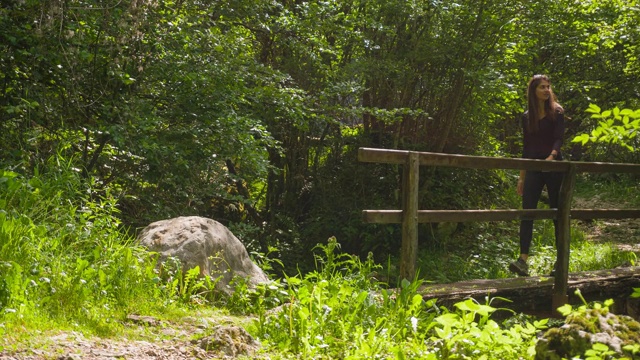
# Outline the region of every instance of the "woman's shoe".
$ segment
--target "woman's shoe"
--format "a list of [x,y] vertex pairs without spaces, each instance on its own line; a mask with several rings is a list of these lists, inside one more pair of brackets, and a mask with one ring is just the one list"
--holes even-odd
[[528,264],[521,258],[519,258],[519,259],[515,261],[510,263],[509,268],[510,271],[517,274],[521,276],[529,276],[528,268],[529,268]]

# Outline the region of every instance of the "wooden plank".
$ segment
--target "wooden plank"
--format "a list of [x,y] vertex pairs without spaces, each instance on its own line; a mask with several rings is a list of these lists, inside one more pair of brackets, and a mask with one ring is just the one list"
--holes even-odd
[[571,218],[574,219],[586,220],[595,219],[619,219],[640,218],[640,209],[572,209],[571,212]]
[[552,300],[552,310],[556,309],[568,302],[568,275],[571,235],[571,202],[576,179],[576,168],[574,164],[570,164],[568,171],[564,174],[559,195],[558,216],[557,223],[558,229],[556,269],[554,287],[554,292]]
[[[620,163],[586,162],[552,161],[515,158],[504,158],[423,152],[418,152],[421,165],[453,167],[476,169],[505,169],[551,171],[557,171],[564,172],[568,170],[569,163],[574,164],[578,173],[586,172],[595,173],[602,173],[607,172],[640,174],[640,164]],[[361,147],[358,151],[358,160],[362,162],[404,164],[410,151],[402,150],[368,148]]]
[[623,173],[640,174],[640,164],[622,163],[614,163],[592,162],[573,162],[576,166],[576,172],[581,173],[604,173],[608,172],[615,173]]
[[[418,210],[418,223],[457,222],[480,221],[486,222],[497,221],[554,219],[556,215],[556,209],[531,209],[527,210],[507,209],[495,209],[493,210]],[[603,219],[617,219],[640,218],[640,209],[573,209],[571,212],[571,219],[578,220]],[[373,223],[400,224],[402,221],[402,210],[363,210],[363,221],[366,223]]]
[[[543,160],[538,160],[514,158],[503,158],[437,153],[424,152],[418,152],[421,165],[455,167],[477,169],[517,169],[551,171],[566,171],[568,167],[567,162],[559,161],[555,162]],[[358,160],[362,162],[384,163],[391,164],[404,164],[410,151],[401,150],[366,148],[359,148],[358,153]]]
[[[499,279],[478,279],[446,284],[425,284],[418,290],[425,300],[437,299],[437,304],[442,306],[451,307],[456,303],[472,297],[481,303],[486,303],[487,297],[492,298],[491,305],[498,308],[504,308],[523,313],[542,315],[546,317],[556,315],[551,312],[554,278],[543,276],[539,277],[522,277]],[[609,299],[615,299],[614,309],[623,308],[634,287],[640,287],[640,267],[627,267],[615,269],[570,273],[568,279],[568,291],[569,303],[576,305],[582,304],[580,299],[573,294],[578,288],[587,301],[603,301]],[[511,312],[503,312],[506,317],[510,316]]]
[[407,158],[409,154],[409,151],[401,150],[367,148],[362,147],[358,149],[358,161],[363,162],[383,163],[392,164],[405,164]]
[[436,153],[420,152],[420,165],[433,166],[454,167],[472,169],[505,169],[565,172],[568,168],[568,162],[564,161],[551,161],[516,158],[502,158],[478,156],[459,155]]
[[418,249],[418,202],[419,180],[419,162],[418,153],[410,152],[403,170],[402,203],[403,203],[402,220],[402,241],[401,256],[400,273],[401,277],[410,281],[414,279],[416,271],[417,255]]
[[478,221],[488,222],[495,221],[526,220],[530,220],[551,219],[556,217],[556,209],[507,209],[499,210],[495,209],[493,210],[422,210],[418,212],[419,223],[457,222]]
[[[418,210],[418,223],[456,222],[479,221],[503,221],[529,219],[531,220],[550,219],[555,218],[556,214],[556,209],[529,209],[525,210],[505,209],[494,210]],[[363,210],[363,221],[366,223],[375,223],[398,224],[402,222],[402,210]]]

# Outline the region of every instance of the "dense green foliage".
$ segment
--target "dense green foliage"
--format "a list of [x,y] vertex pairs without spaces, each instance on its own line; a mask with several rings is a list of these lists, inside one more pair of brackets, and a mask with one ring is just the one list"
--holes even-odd
[[[291,270],[300,258],[309,260],[300,266],[310,268],[311,248],[333,235],[339,238],[346,251],[364,256],[371,250],[378,261],[396,253],[400,238],[397,226],[362,224],[360,210],[398,207],[398,168],[357,163],[356,151],[359,146],[383,147],[493,156],[519,156],[517,114],[523,110],[525,82],[533,73],[549,73],[568,116],[568,138],[595,129],[585,110],[592,103],[637,109],[639,40],[637,2],[627,0],[557,1],[365,1],[359,0],[314,2],[265,0],[220,2],[166,1],[47,2],[28,0],[7,2],[0,10],[0,139],[3,168],[28,177],[58,153],[101,193],[108,185],[124,229],[134,231],[157,219],[194,214],[214,218],[231,227],[250,249],[266,253],[271,245],[283,250],[282,261]],[[424,170],[420,208],[516,208],[517,200],[512,197],[512,173]],[[636,161],[629,152],[587,151],[567,141],[565,149],[572,159]],[[434,229],[425,225],[420,231],[421,241],[429,246],[443,246]]]
[[[585,112],[592,113],[591,118],[597,120],[597,124],[590,133],[584,133],[579,135],[572,139],[572,142],[579,143],[583,145],[589,144],[593,146],[590,151],[596,153],[604,153],[604,156],[618,158],[621,152],[629,158],[628,152],[633,153],[636,149],[640,149],[640,144],[637,135],[640,128],[640,109],[635,110],[629,109],[620,109],[616,107],[610,110],[603,110],[595,104],[591,104]],[[637,153],[632,162],[637,163]]]
[[[202,301],[226,306],[232,311],[256,310],[260,319],[253,333],[291,357],[444,357],[475,352],[509,358],[531,352],[535,323],[510,328],[490,320],[491,304],[461,303],[456,310],[437,309],[416,299],[418,283],[395,282],[400,233],[399,226],[363,224],[360,210],[398,208],[401,170],[395,166],[357,163],[357,148],[364,146],[517,158],[521,154],[517,116],[523,111],[526,81],[534,73],[548,73],[567,115],[567,140],[562,151],[574,160],[638,162],[638,115],[640,84],[640,7],[636,0],[475,1],[333,0],[318,2],[271,0],[196,1],[148,0],[63,1],[8,0],[0,8],[0,318],[0,335],[36,319],[39,326],[88,328],[101,335],[119,333],[123,316],[132,313],[170,313]],[[152,221],[180,215],[202,215],[225,223],[255,254],[263,254],[276,275],[299,273],[259,295],[239,292],[231,300],[209,293],[211,284],[176,266],[158,274],[154,258],[133,244],[134,233]],[[515,224],[420,225],[420,277],[440,282],[509,276],[504,270],[517,249]],[[421,209],[518,208],[513,172],[423,168],[420,187]],[[636,259],[608,244],[592,244],[574,228],[571,271],[617,266]],[[550,221],[536,223],[532,274],[546,274],[555,259]],[[269,316],[267,309],[282,303],[285,317]],[[335,237],[346,255],[334,254],[338,243],[315,247]],[[588,180],[579,183],[578,192],[596,191]],[[638,199],[627,189],[620,189],[621,197]],[[478,335],[474,348],[468,348],[468,337]],[[384,284],[399,286],[398,294],[386,290]]]

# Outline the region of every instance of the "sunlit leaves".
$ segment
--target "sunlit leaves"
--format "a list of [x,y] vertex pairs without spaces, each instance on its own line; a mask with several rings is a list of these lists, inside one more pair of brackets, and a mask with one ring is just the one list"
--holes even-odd
[[584,111],[592,114],[590,118],[598,119],[597,126],[589,133],[585,133],[577,135],[572,139],[572,142],[579,143],[584,146],[589,143],[599,143],[616,144],[630,151],[635,151],[637,148],[637,135],[640,128],[640,109],[636,110],[628,109],[620,109],[616,107],[612,109],[602,111],[596,104],[592,104]]

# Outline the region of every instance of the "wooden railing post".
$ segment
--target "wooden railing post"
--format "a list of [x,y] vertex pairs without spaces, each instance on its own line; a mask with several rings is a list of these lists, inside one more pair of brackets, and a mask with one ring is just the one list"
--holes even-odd
[[554,312],[561,306],[568,303],[568,272],[570,253],[571,229],[570,225],[571,205],[573,190],[576,179],[576,166],[570,163],[567,171],[564,175],[559,195],[559,202],[557,216],[558,236],[554,291],[552,301],[552,307]]
[[419,173],[419,153],[415,152],[409,152],[403,170],[402,195],[402,237],[401,254],[400,275],[401,279],[414,280],[416,269],[418,238],[418,207]]

